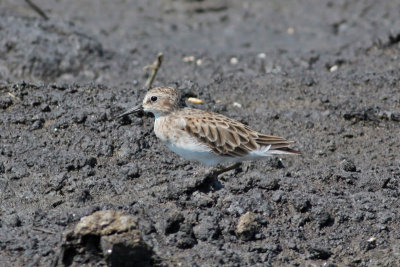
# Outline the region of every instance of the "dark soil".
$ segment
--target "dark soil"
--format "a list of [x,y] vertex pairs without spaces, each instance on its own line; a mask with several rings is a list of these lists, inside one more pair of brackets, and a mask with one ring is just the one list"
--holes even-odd
[[[243,1],[180,0],[146,1],[64,1],[34,0],[51,18],[46,21],[21,1],[3,0],[0,9],[0,266],[49,266],[58,258],[62,264],[101,265],[98,257],[79,262],[79,257],[62,262],[60,249],[64,244],[62,233],[73,228],[81,218],[100,210],[115,210],[137,218],[143,240],[159,259],[155,264],[169,266],[400,266],[400,71],[400,5],[398,1],[305,0]],[[304,152],[301,156],[246,163],[238,170],[221,175],[218,179],[205,179],[198,171],[201,166],[178,157],[161,144],[152,131],[153,117],[145,116],[113,120],[114,116],[141,101],[147,76],[142,67],[153,62],[158,52],[164,53],[164,61],[153,85],[173,85],[180,89],[184,97],[194,96],[204,100],[204,104],[187,104],[231,116],[265,133],[283,136],[296,142],[293,147]]]

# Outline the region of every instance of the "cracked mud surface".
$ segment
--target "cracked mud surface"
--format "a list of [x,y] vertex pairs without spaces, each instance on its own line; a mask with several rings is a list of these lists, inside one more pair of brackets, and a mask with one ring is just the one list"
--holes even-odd
[[[320,266],[395,266],[400,264],[400,156],[400,93],[399,89],[400,25],[397,1],[310,1],[186,1],[180,0],[103,2],[96,6],[90,1],[62,1],[34,0],[51,17],[47,22],[22,3],[6,0],[0,8],[0,260],[1,266],[50,265],[58,257],[61,264],[105,264],[100,257],[71,257],[64,262],[60,250],[64,241],[62,233],[73,228],[81,218],[100,210],[114,210],[137,218],[139,235],[158,259],[156,264],[164,266],[303,266],[309,264]],[[302,156],[245,163],[240,170],[228,172],[217,179],[206,179],[199,174],[200,165],[175,156],[152,133],[153,118],[145,116],[112,120],[115,115],[140,102],[145,92],[142,88],[147,77],[143,67],[153,62],[158,51],[164,53],[164,61],[153,85],[175,85],[185,97],[194,96],[204,100],[204,104],[186,104],[225,114],[249,125],[256,130],[296,140],[294,147],[304,152]]]

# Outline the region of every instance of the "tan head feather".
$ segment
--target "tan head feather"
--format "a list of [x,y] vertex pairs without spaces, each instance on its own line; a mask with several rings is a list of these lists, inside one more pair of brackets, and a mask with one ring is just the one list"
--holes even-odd
[[178,93],[176,89],[171,87],[157,87],[152,89],[148,92],[144,98],[143,103],[143,107],[144,111],[153,113],[156,117],[166,115],[178,109],[179,97]]

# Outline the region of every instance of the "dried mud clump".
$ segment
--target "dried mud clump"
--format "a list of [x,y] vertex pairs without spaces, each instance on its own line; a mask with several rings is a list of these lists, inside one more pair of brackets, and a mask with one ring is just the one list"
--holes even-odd
[[156,261],[156,257],[150,246],[143,241],[142,235],[138,228],[137,218],[131,216],[125,215],[123,213],[110,210],[96,212],[89,216],[83,217],[73,230],[64,233],[61,248],[56,262],[56,266],[62,265],[69,266],[79,264],[102,264],[110,266],[153,266]]

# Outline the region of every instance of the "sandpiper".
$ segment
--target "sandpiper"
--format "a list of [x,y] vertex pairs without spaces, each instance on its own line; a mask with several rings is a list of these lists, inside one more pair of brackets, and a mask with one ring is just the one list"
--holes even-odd
[[154,130],[157,137],[170,149],[187,160],[194,160],[210,166],[226,163],[236,163],[249,160],[255,160],[262,159],[277,154],[302,154],[299,152],[288,147],[293,142],[281,137],[268,135],[253,130],[246,125],[235,120],[220,114],[192,108],[179,108],[179,96],[176,88],[166,87],[159,87],[149,90],[144,99],[142,104],[126,111],[118,117],[141,111],[152,113],[155,117]]

